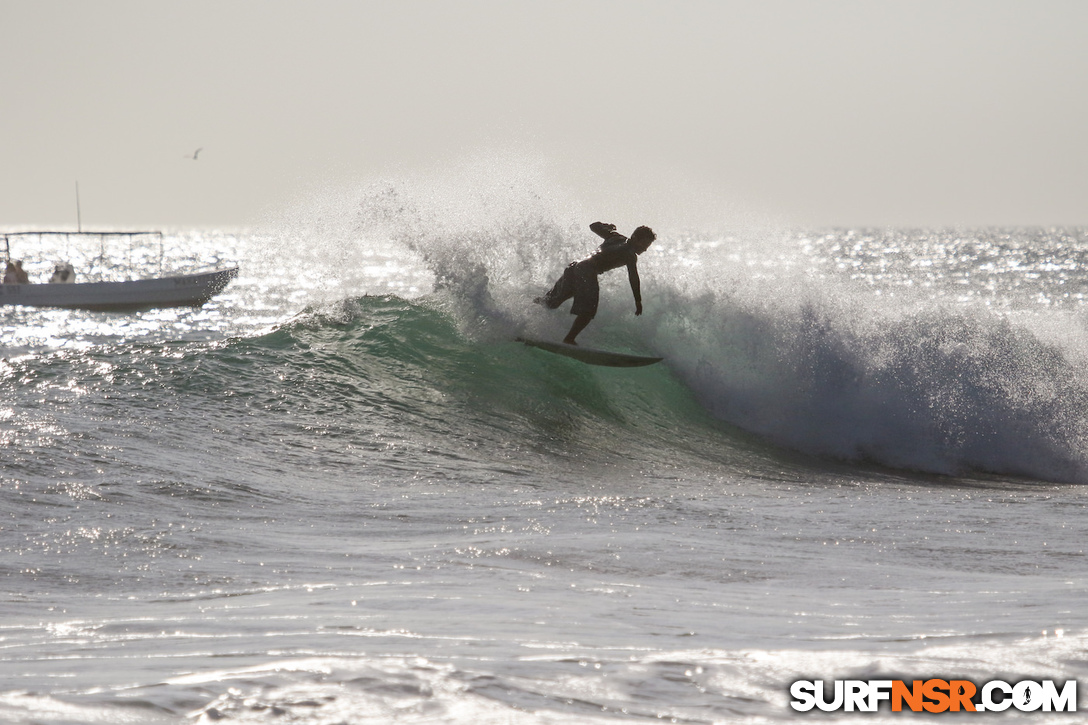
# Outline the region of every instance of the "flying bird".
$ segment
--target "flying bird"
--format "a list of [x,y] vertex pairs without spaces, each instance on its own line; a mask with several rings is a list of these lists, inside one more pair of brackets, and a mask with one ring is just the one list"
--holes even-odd
[[185,158],[188,158],[196,161],[199,154],[203,149],[203,147],[200,148],[196,149],[196,151],[190,156],[185,156]]

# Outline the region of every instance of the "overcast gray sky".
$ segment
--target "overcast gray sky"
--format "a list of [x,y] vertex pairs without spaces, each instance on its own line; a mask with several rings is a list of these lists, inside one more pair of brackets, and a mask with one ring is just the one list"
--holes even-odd
[[513,148],[541,157],[559,185],[592,203],[639,195],[633,189],[696,188],[708,198],[742,197],[810,225],[1088,224],[1088,3],[1080,0],[599,0],[111,1],[0,0],[0,226],[75,224],[74,184],[79,181],[84,224],[213,226],[250,224],[307,186],[440,165],[458,157]]

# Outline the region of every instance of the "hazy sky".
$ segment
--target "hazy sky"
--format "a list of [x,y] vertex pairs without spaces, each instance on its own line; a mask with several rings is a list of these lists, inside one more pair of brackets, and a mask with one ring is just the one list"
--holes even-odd
[[75,225],[75,182],[79,181],[84,225],[238,225],[251,223],[309,186],[441,166],[457,158],[512,149],[542,158],[558,184],[591,204],[668,203],[670,190],[697,189],[709,199],[741,197],[807,224],[1086,224],[1088,215],[1088,3],[1082,0],[744,0],[576,0],[200,1],[0,0],[0,229],[18,225]]

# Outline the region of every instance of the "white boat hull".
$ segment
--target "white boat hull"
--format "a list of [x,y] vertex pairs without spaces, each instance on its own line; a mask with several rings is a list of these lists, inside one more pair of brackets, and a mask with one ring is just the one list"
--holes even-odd
[[237,267],[205,273],[116,282],[102,282],[42,284],[0,284],[0,305],[15,305],[94,310],[114,310],[118,311],[190,306],[198,307],[223,290],[238,273]]

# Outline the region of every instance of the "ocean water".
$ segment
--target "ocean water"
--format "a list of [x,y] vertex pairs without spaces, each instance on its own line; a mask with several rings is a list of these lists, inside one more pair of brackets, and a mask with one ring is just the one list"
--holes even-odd
[[[666,356],[659,366],[621,370],[592,367],[511,342],[517,334],[560,338],[572,318],[530,304],[570,262],[593,250],[592,217],[570,210],[552,189],[447,181],[388,182],[319,195],[251,230],[172,230],[164,238],[168,268],[239,263],[241,276],[204,308],[125,314],[3,308],[0,323],[0,721],[18,723],[470,723],[779,722],[795,719],[788,686],[797,679],[1078,679],[1088,675],[1088,511],[1088,229],[932,229],[658,228],[659,240],[640,260],[646,313],[636,318],[623,271],[602,278],[602,312],[579,340],[584,344]],[[23,251],[33,276],[63,250]],[[152,275],[163,260],[138,255],[130,262]],[[1032,713],[1030,720],[1071,722],[1066,714]],[[910,718],[884,709],[867,722]]]

